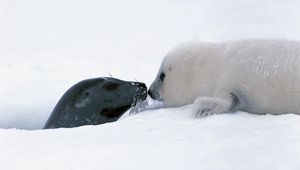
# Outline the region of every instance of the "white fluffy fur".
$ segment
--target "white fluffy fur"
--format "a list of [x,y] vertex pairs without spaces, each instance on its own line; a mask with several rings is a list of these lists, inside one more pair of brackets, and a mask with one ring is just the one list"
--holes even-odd
[[[171,107],[194,103],[193,112],[198,115],[204,115],[227,112],[233,112],[237,110],[241,110],[253,113],[260,114],[269,113],[273,114],[292,113],[300,114],[300,43],[295,41],[279,40],[243,40],[220,43],[211,43],[193,42],[181,44],[167,54],[162,63],[157,77],[151,86],[150,91],[158,93],[163,100],[165,107]],[[159,80],[159,76],[162,72],[166,75],[163,81]],[[238,100],[238,102],[233,103],[232,93]]]

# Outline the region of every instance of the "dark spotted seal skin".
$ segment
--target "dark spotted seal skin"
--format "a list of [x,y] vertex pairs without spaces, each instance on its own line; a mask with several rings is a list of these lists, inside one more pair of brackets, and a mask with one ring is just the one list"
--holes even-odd
[[125,112],[133,106],[139,101],[145,100],[147,96],[147,88],[145,84],[140,82],[133,82],[125,81],[113,78],[104,77],[102,78],[96,78],[92,79],[84,80],[76,84],[67,91],[61,98],[55,107],[44,128],[46,129],[55,128],[68,128],[81,126],[86,125],[96,125],[115,121],[119,119]]

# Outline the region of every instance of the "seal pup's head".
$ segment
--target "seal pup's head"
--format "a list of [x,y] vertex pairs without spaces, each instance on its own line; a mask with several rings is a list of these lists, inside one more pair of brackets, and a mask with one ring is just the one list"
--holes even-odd
[[199,95],[199,89],[206,85],[205,81],[206,81],[210,73],[207,73],[210,71],[209,67],[213,68],[209,60],[212,52],[213,52],[211,44],[206,44],[199,42],[189,42],[180,45],[175,48],[169,52],[163,60],[160,67],[155,79],[149,89],[148,93],[150,97],[156,100],[162,101],[164,103],[164,107],[168,107],[181,106],[187,104],[191,104]]
[[184,71],[181,64],[177,65],[177,64],[178,63],[174,62],[174,57],[168,56],[163,60],[163,61],[154,81],[153,82],[150,87],[148,93],[149,95],[152,99],[157,100],[163,102],[164,107],[168,107],[177,106],[181,105],[181,100],[180,98],[185,96],[187,95],[183,92],[187,90],[186,89],[181,87],[184,87],[189,78],[187,76],[183,76],[182,72]]
[[66,127],[64,128],[75,127],[85,125],[95,125],[115,121],[124,113],[133,106],[139,101],[145,100],[147,96],[147,88],[144,83],[136,82],[123,81],[118,79],[112,78],[105,77],[101,78],[96,78],[92,79],[84,80],[76,84],[72,87],[64,94],[55,107],[44,128],[55,128]]

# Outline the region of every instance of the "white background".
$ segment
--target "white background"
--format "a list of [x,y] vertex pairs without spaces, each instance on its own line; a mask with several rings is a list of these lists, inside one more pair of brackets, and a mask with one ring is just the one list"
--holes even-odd
[[293,114],[278,116],[267,115],[257,116],[246,113],[213,116],[201,119],[192,118],[190,106],[179,108],[143,112],[134,116],[130,116],[111,124],[70,129],[25,131],[7,128],[28,129],[41,129],[59,98],[69,87],[82,79],[112,75],[120,79],[144,81],[149,86],[155,77],[161,61],[168,50],[178,43],[191,40],[208,41],[224,41],[245,38],[261,38],[300,39],[300,1],[294,0],[243,0],[239,1],[229,0],[224,1],[216,0],[151,0],[87,0],[83,1],[75,0],[0,0],[0,125],[0,169],[130,169],[259,169],[300,169],[300,117]]

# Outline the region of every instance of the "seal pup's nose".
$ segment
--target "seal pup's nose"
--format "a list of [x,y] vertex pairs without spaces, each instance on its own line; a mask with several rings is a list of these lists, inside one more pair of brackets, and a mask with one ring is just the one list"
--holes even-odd
[[148,92],[149,95],[152,99],[157,100],[161,100],[160,96],[156,91],[149,89]]

